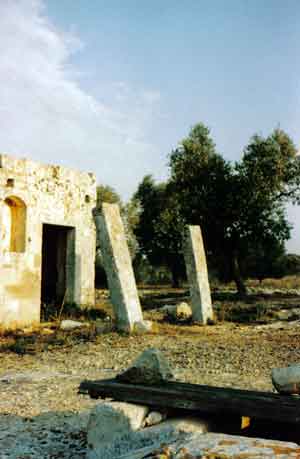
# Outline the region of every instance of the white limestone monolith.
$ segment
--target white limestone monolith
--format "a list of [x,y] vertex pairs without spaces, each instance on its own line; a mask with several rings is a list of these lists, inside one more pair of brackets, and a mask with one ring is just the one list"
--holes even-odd
[[205,252],[201,230],[199,226],[191,225],[187,227],[184,237],[184,255],[188,280],[189,284],[192,310],[193,316],[193,320],[206,324],[208,321],[213,319],[213,313],[211,297],[206,260]]
[[106,272],[110,294],[116,316],[117,326],[119,330],[133,331],[135,322],[142,322],[143,318],[135,280],[129,251],[126,239],[125,232],[118,205],[114,204],[103,203],[101,212],[94,213],[104,268]]

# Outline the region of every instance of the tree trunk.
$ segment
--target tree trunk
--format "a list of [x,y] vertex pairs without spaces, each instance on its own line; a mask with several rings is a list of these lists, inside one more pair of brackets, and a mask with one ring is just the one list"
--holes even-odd
[[232,260],[232,267],[233,279],[236,285],[238,293],[241,296],[245,296],[247,295],[247,291],[246,286],[242,277],[240,270],[239,262],[237,254],[234,254]]
[[179,271],[176,266],[174,266],[171,267],[172,281],[172,287],[175,288],[179,288],[180,286],[180,280]]

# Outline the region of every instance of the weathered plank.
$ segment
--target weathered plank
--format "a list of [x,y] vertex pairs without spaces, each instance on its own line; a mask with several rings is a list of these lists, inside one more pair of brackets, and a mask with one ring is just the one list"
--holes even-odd
[[243,390],[228,388],[223,388],[169,381],[162,385],[158,386],[137,385],[121,383],[116,380],[101,380],[97,381],[84,381],[80,384],[79,393],[87,393],[93,398],[106,397],[121,401],[144,404],[151,406],[182,409],[219,415],[229,415],[248,416],[252,418],[265,419],[279,422],[300,423],[300,398],[293,396],[254,391]]

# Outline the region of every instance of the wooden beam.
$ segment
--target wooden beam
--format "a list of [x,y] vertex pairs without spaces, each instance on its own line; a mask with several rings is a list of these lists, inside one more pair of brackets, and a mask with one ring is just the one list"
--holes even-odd
[[127,384],[114,380],[100,380],[98,381],[83,381],[80,385],[79,392],[88,394],[93,398],[98,398],[100,397],[146,405],[165,408],[175,408],[224,416],[229,415],[247,416],[251,418],[264,419],[280,422],[300,423],[300,397],[263,392],[243,390],[228,388],[223,388],[176,382],[167,382],[162,385],[155,386]]

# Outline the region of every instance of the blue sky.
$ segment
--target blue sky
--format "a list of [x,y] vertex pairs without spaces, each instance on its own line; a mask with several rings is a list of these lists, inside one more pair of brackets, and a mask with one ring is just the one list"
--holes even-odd
[[[267,134],[278,124],[292,136],[296,144],[300,147],[300,2],[296,0],[231,0],[215,1],[193,0],[179,1],[111,0],[0,0],[0,71],[5,79],[5,91],[0,89],[0,117],[5,132],[0,150],[19,155],[94,171],[100,182],[114,186],[125,199],[129,197],[145,174],[151,173],[159,180],[167,176],[167,154],[197,121],[202,121],[209,126],[218,149],[227,159],[238,160],[246,143],[255,132]],[[296,228],[289,249],[300,253],[300,211],[294,208],[288,212]]]
[[111,97],[111,83],[121,81],[133,88],[146,88],[160,93],[160,116],[152,121],[149,133],[162,151],[168,152],[196,121],[202,120],[211,127],[219,149],[230,159],[238,159],[245,144],[255,131],[268,132],[279,123],[295,138],[300,137],[298,132],[300,67],[299,59],[300,31],[300,1],[224,1],[131,1],[91,1],[88,8],[84,1],[77,0],[75,9],[72,0],[48,0],[47,5],[49,14],[54,22],[65,29],[73,25],[86,45],[84,52],[75,56],[75,62],[89,73],[81,78],[81,84],[103,98],[103,87],[107,88],[107,98]]

